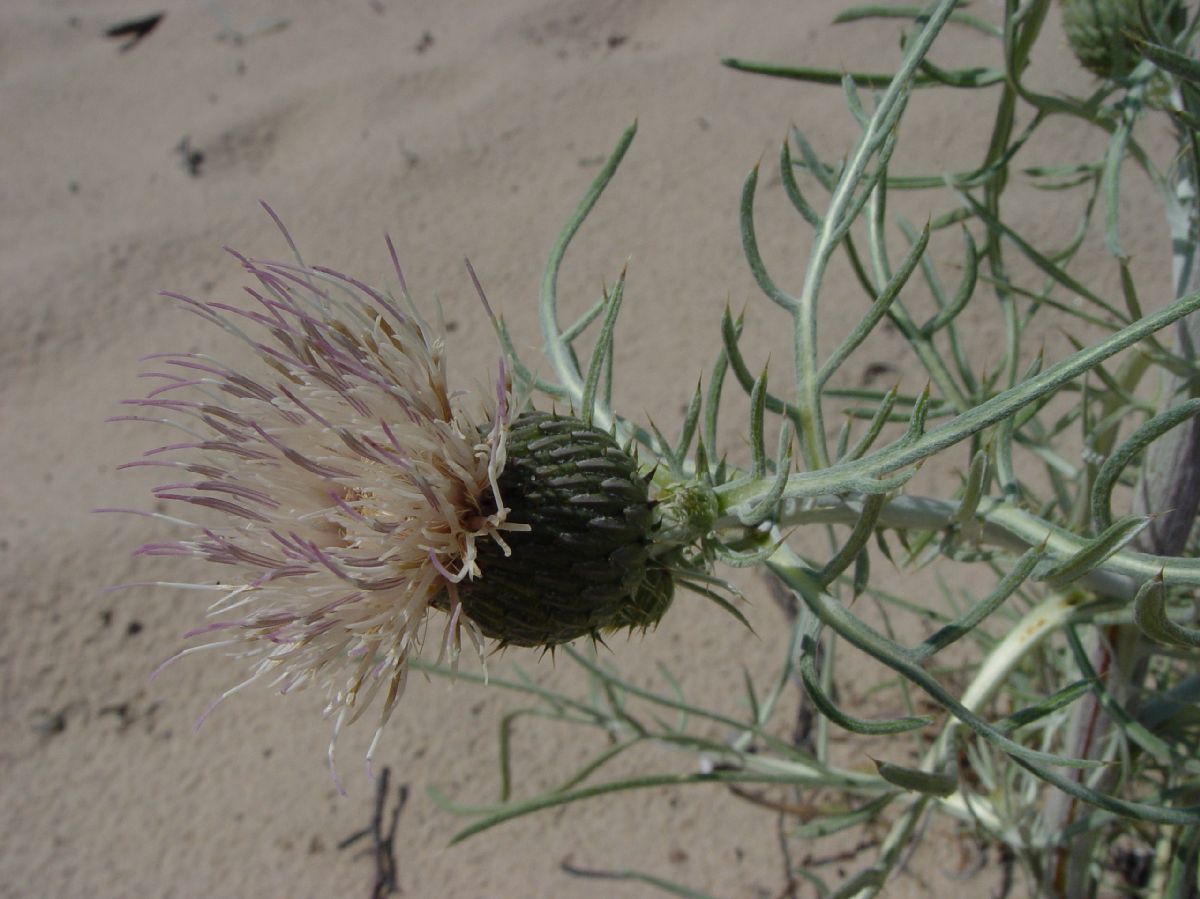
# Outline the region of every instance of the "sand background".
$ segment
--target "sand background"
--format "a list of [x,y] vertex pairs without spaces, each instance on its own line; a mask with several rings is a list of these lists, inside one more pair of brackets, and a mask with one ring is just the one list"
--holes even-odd
[[[367,896],[374,862],[338,842],[369,823],[375,788],[360,770],[369,727],[347,732],[339,756],[349,796],[339,797],[324,766],[328,730],[316,692],[282,699],[265,690],[239,694],[192,734],[193,721],[239,671],[216,654],[185,660],[151,683],[147,676],[203,617],[202,597],[143,590],[104,595],[105,585],[150,578],[186,579],[178,566],[130,559],[130,550],[157,535],[153,523],[130,516],[88,515],[94,506],[146,506],[150,476],[113,470],[157,441],[144,427],[103,423],[122,399],[144,393],[136,359],[152,351],[229,348],[155,291],[235,299],[243,276],[221,247],[281,259],[287,248],[256,201],[266,198],[287,223],[307,259],[393,287],[383,233],[392,234],[415,295],[440,299],[449,323],[453,372],[467,386],[490,377],[498,349],[461,264],[467,254],[530,359],[537,355],[535,300],[542,265],[556,234],[623,129],[637,117],[640,132],[623,168],[568,257],[560,290],[568,309],[584,309],[629,261],[626,314],[619,333],[617,407],[674,430],[697,378],[715,356],[721,309],[750,303],[749,342],[761,364],[770,352],[786,371],[776,315],[754,286],[741,255],[736,213],[743,177],[761,157],[769,170],[790,122],[799,123],[831,159],[848,149],[854,130],[838,92],[736,74],[717,64],[722,55],[884,71],[899,60],[898,25],[828,26],[843,3],[567,0],[164,3],[161,26],[125,53],[104,29],[152,9],[125,2],[9,0],[0,9],[0,411],[5,478],[0,479],[0,896]],[[568,878],[559,863],[645,870],[726,897],[777,896],[783,884],[774,818],[714,788],[632,793],[526,819],[449,849],[446,842],[463,821],[436,807],[425,793],[431,784],[463,802],[489,802],[496,793],[495,730],[515,700],[495,689],[415,678],[378,757],[411,792],[395,838],[400,883],[408,897],[640,896],[644,885]],[[695,600],[647,639],[613,645],[615,659],[648,684],[663,661],[705,702],[738,713],[742,663],[764,675],[779,652],[783,620],[758,580],[742,576],[759,638]],[[936,103],[914,103],[903,146],[927,171],[979,156],[987,123],[965,128],[979,100],[943,92]],[[602,745],[593,735],[545,725],[518,742],[519,789],[550,786]],[[775,175],[763,175],[763,251],[782,282],[797,284],[807,255],[807,233],[787,211]],[[947,894],[960,861],[954,841],[941,841],[888,895]],[[1165,290],[1165,240],[1151,208],[1133,205],[1128,246],[1154,286]],[[823,331],[831,341],[855,320],[860,296],[835,272]],[[512,652],[491,667],[502,675],[513,660],[557,688],[579,683],[573,667]],[[1086,87],[1051,27],[1040,84]],[[938,58],[946,64],[969,62],[979,46],[959,37]],[[1079,151],[1087,132],[1068,127],[1044,154]],[[898,338],[871,351],[908,377]],[[656,754],[657,770],[692,770],[690,756]],[[740,423],[735,399],[723,427],[735,449]],[[991,335],[981,318],[977,351],[991,352]],[[919,222],[932,208],[917,200],[910,216]]]

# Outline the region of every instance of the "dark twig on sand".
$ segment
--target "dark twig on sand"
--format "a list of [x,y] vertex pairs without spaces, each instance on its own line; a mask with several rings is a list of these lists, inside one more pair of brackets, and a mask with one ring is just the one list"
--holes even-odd
[[339,850],[347,848],[369,834],[372,840],[371,852],[375,858],[376,874],[370,899],[382,899],[402,892],[398,880],[398,871],[394,843],[399,817],[407,801],[409,790],[406,784],[401,784],[397,791],[397,798],[385,830],[384,819],[390,780],[390,767],[382,770],[378,783],[372,820],[369,826],[343,839],[338,845]]

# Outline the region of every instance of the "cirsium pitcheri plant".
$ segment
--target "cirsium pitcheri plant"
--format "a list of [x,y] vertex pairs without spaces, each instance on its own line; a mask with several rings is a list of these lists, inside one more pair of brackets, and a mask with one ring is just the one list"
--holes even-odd
[[[729,59],[731,69],[840,87],[858,135],[840,162],[825,161],[797,128],[778,155],[781,188],[812,240],[801,283],[786,288],[765,265],[756,225],[757,167],[744,182],[739,227],[751,274],[787,330],[793,352],[785,389],[761,373],[741,318],[725,313],[715,361],[673,439],[613,407],[613,343],[625,278],[571,324],[560,320],[557,282],[569,245],[614,176],[635,135],[627,130],[560,235],[543,276],[538,307],[548,374],[521,358],[503,322],[496,325],[505,353],[492,398],[474,407],[447,386],[443,335],[421,318],[396,267],[403,302],[332,269],[238,258],[255,281],[253,310],[175,298],[256,351],[266,378],[191,353],[157,357],[169,368],[134,419],[172,412],[188,437],[137,462],[185,471],[201,480],[161,485],[155,496],[226,515],[223,527],[154,513],[191,536],[142,548],[149,555],[190,555],[237,570],[236,583],[172,585],[219,592],[212,623],[191,633],[229,650],[250,661],[249,673],[224,695],[263,679],[287,692],[319,684],[337,732],[378,702],[378,738],[413,668],[475,678],[455,665],[462,644],[552,647],[581,668],[593,689],[581,698],[518,678],[490,679],[534,703],[525,711],[602,731],[607,745],[556,790],[514,799],[510,750],[518,712],[501,723],[501,802],[488,807],[447,806],[475,817],[460,839],[521,815],[615,791],[690,784],[723,785],[781,815],[788,890],[807,880],[821,895],[874,896],[901,867],[931,811],[943,812],[1019,861],[1030,889],[1052,896],[1087,895],[1124,877],[1119,853],[1149,859],[1141,888],[1155,895],[1195,893],[1200,832],[1200,762],[1196,755],[1200,636],[1192,597],[1200,582],[1193,529],[1200,496],[1200,403],[1195,388],[1200,290],[1197,193],[1200,68],[1192,48],[1197,26],[1167,4],[1100,1],[1067,12],[1076,29],[1118,28],[1120,58],[1080,52],[1105,78],[1087,98],[1040,91],[1026,78],[1051,0],[1007,0],[998,24],[946,0],[926,8],[861,7],[839,19],[908,18],[898,70],[847,73]],[[717,568],[758,567],[778,586],[790,630],[768,684],[745,675],[745,709],[736,715],[688,698],[687,679],[663,670],[664,688],[640,686],[572,640],[655,626],[682,583],[743,618]],[[984,156],[958,171],[898,174],[901,123],[915,91],[992,89],[996,101]],[[1176,298],[1152,303],[1141,295],[1120,243],[1122,176],[1131,165],[1154,187],[1171,230]],[[846,368],[883,327],[900,334],[929,383],[919,393],[844,387]],[[836,887],[790,857],[788,846],[858,827],[882,829],[874,859]],[[840,700],[838,644],[849,644],[891,671],[904,708],[870,716]],[[943,607],[898,595],[877,576],[879,555],[950,578],[961,565],[988,573],[991,586],[968,594],[947,590]],[[1082,194],[1079,227],[1049,247],[1027,235],[1008,198],[1018,189]],[[817,338],[832,263],[844,256],[863,294],[861,318],[829,348]],[[1085,123],[1097,136],[1097,156],[1049,167],[1024,165],[1030,139],[1066,119]],[[868,771],[839,762],[830,746],[833,730],[908,743],[918,762],[881,759]],[[689,767],[603,780],[613,760],[650,743],[694,756]],[[989,371],[972,364],[961,322],[984,303],[995,313],[1002,361]],[[933,61],[939,35],[961,28],[992,48],[995,65],[952,69]],[[1098,209],[1120,296],[1092,285],[1076,264]],[[945,190],[954,206],[919,228],[888,210],[890,194]],[[1053,362],[1026,350],[1052,313],[1089,336]],[[1148,116],[1168,118],[1179,152],[1159,167],[1136,128]],[[795,682],[817,723],[804,740],[782,738],[779,723]],[[743,445],[731,446],[717,420],[739,390],[748,409]],[[951,239],[961,248],[955,268],[938,267],[930,248]],[[888,616],[903,613],[921,625],[924,638],[901,640]],[[924,495],[911,486],[920,467],[951,473]],[[611,873],[690,896],[703,894],[643,873]],[[748,784],[791,794],[778,802],[744,790]],[[817,529],[829,539],[821,552],[799,538]],[[427,640],[449,666],[421,661]],[[576,347],[594,329],[590,357]]]

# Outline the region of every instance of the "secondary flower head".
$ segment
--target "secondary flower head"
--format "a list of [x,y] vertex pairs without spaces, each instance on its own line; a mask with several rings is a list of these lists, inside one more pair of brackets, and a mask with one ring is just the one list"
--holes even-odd
[[1079,62],[1094,73],[1106,78],[1121,78],[1129,75],[1145,56],[1137,43],[1146,38],[1145,22],[1149,22],[1162,36],[1173,40],[1187,25],[1187,9],[1182,0],[1061,0],[1063,25],[1068,41]]
[[[186,634],[203,641],[175,655],[222,647],[249,665],[242,678],[216,702],[255,682],[266,682],[286,693],[315,685],[327,692],[326,714],[334,719],[330,764],[339,731],[375,704],[379,719],[371,752],[404,689],[411,659],[432,639],[440,656],[456,664],[464,636],[482,655],[486,641],[547,647],[610,627],[644,627],[658,620],[671,597],[671,576],[649,562],[650,504],[635,462],[605,434],[571,417],[519,412],[502,361],[493,396],[481,404],[449,389],[443,333],[423,320],[410,301],[397,263],[401,300],[328,268],[254,260],[232,252],[252,279],[247,307],[166,294],[252,350],[249,368],[196,353],[157,353],[146,376],[159,382],[124,418],[170,424],[186,437],[151,450],[131,466],[160,466],[173,474],[153,495],[186,510],[178,515],[153,514],[185,532],[181,539],[144,545],[139,555],[195,557],[222,567],[213,584],[174,585],[220,592],[207,624]],[[515,432],[522,459],[510,465],[509,448]],[[509,490],[521,500],[519,510],[505,505]]]

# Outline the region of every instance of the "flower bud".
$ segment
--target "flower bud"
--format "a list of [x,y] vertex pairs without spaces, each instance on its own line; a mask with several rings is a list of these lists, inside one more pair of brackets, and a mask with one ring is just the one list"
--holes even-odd
[[[1098,75],[1108,78],[1118,78],[1129,74],[1143,58],[1134,41],[1146,36],[1138,0],[1063,0],[1063,26],[1072,49],[1081,64]],[[1145,10],[1150,21],[1170,36],[1177,35],[1186,24],[1186,12],[1179,0],[1145,0]]]

